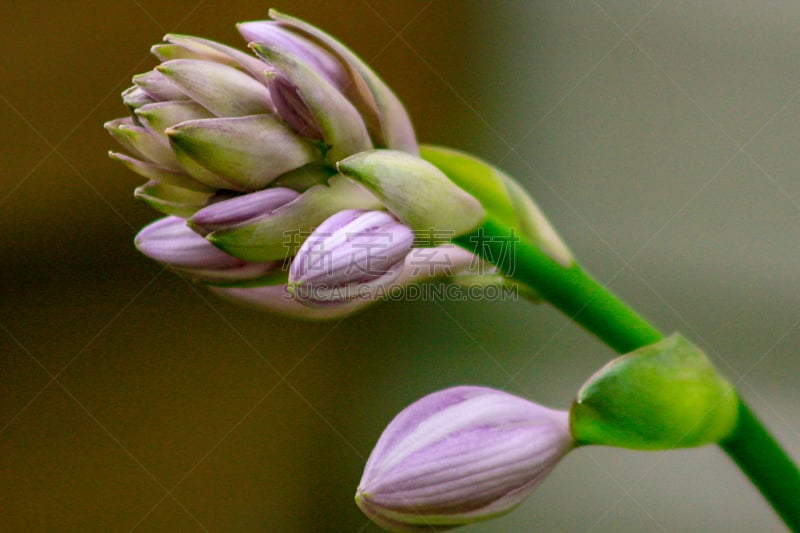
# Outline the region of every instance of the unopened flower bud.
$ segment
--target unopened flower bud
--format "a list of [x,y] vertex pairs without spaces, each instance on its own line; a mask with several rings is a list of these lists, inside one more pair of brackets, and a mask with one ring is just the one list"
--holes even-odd
[[385,528],[398,531],[425,531],[442,529],[487,519],[508,512],[516,506],[538,485],[555,465],[574,445],[568,428],[568,413],[549,409],[510,394],[483,387],[461,386],[440,391],[425,397],[406,408],[386,428],[369,458],[356,494],[356,500],[361,509],[374,521]]
[[371,293],[365,290],[385,287],[400,276],[405,258],[411,249],[414,239],[412,231],[386,211],[344,210],[330,217],[317,228],[303,244],[292,262],[289,272],[289,286],[296,298],[311,305],[357,299],[370,299]]
[[338,162],[337,167],[342,174],[360,183],[375,193],[392,213],[414,230],[448,232],[454,237],[472,230],[479,226],[485,217],[485,211],[478,201],[456,185],[435,166],[420,158],[404,152],[389,150],[373,150],[356,154]]
[[[395,287],[431,279],[473,274],[474,256],[457,248],[440,246],[457,234],[475,227],[484,214],[481,205],[431,165],[416,157],[419,151],[411,123],[402,103],[378,76],[350,50],[328,34],[300,20],[270,10],[272,20],[242,23],[238,27],[254,55],[199,37],[169,34],[150,50],[162,62],[152,70],[133,77],[133,85],[122,94],[131,116],[107,122],[105,127],[123,149],[108,155],[148,180],[135,190],[135,196],[169,217],[144,228],[135,241],[142,252],[180,272],[214,285],[218,293],[267,309],[320,318],[358,309],[380,296],[362,290]],[[377,227],[352,232],[358,238],[333,248],[353,268],[333,269],[323,276],[314,275],[307,260],[311,245],[297,254],[310,234],[317,245],[332,245],[335,240],[323,239],[319,226],[348,218],[350,210],[364,211],[348,223],[380,218]],[[325,302],[326,309],[304,310],[296,292],[313,286],[362,291],[356,302],[327,293],[315,303]],[[413,229],[444,236],[417,253],[411,252]],[[394,239],[391,243],[374,241],[383,230]],[[286,289],[290,269],[295,299]]]
[[268,215],[277,209],[291,202],[300,196],[296,191],[281,187],[276,187],[239,196],[215,203],[195,213],[188,221],[189,226],[200,234],[205,235],[211,232],[245,223],[255,218]]
[[259,279],[280,267],[280,263],[249,263],[227,254],[218,249],[188,227],[184,219],[173,215],[156,221],[142,229],[137,236],[135,242],[139,251],[151,258],[181,273],[213,283],[225,284],[231,282]]
[[385,148],[404,151],[413,154],[418,154],[418,147],[411,122],[401,102],[389,87],[359,57],[343,44],[318,28],[301,20],[273,10],[269,14],[280,27],[295,36],[317,44],[331,54],[346,70],[348,79],[337,83],[338,75],[331,75],[327,68],[320,71],[326,72],[331,82],[340,88],[361,115],[376,148]]
[[592,376],[581,388],[571,410],[571,428],[577,442],[581,444],[595,444],[647,450],[690,447],[719,442],[729,436],[736,426],[739,410],[739,402],[734,388],[714,367],[704,353],[677,333],[658,342],[641,348],[611,361]]
[[215,245],[230,254],[248,261],[267,261],[278,260],[294,255],[307,236],[327,218],[342,210],[349,209],[380,209],[382,205],[378,199],[366,189],[346,178],[337,175],[330,178],[327,185],[316,185],[307,190],[294,200],[274,210],[266,211],[259,216],[229,227],[218,229],[205,236]]

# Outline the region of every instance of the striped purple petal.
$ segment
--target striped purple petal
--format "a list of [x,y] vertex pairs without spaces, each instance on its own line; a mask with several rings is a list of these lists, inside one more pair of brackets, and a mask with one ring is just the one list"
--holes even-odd
[[482,387],[462,386],[439,391],[416,402],[400,413],[387,427],[369,458],[356,495],[357,502],[364,512],[380,525],[399,530],[422,530],[436,526],[456,526],[502,514],[519,504],[544,478],[553,467],[574,445],[569,429],[567,412],[552,410],[504,392]]

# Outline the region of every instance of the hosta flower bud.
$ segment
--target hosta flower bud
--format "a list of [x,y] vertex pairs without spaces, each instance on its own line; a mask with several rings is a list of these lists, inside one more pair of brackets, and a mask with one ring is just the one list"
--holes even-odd
[[245,223],[257,217],[267,216],[279,208],[293,201],[301,195],[295,191],[281,186],[271,188],[218,202],[195,213],[188,221],[189,226],[200,234],[205,235],[219,229],[223,229]]
[[248,263],[227,254],[213,246],[205,239],[188,228],[184,219],[172,216],[155,221],[141,230],[136,238],[136,246],[145,255],[179,272],[214,283],[236,282],[261,278],[280,269],[280,263]]
[[356,502],[370,518],[386,529],[401,531],[420,531],[441,529],[487,519],[512,510],[539,484],[554,466],[573,446],[568,425],[568,413],[549,409],[504,392],[482,387],[462,386],[440,391],[425,397],[406,408],[386,428],[369,458],[356,494]]
[[328,184],[312,186],[293,201],[279,208],[261,213],[260,215],[227,227],[221,227],[206,236],[211,242],[228,253],[249,261],[266,261],[282,259],[295,254],[305,238],[320,224],[329,217],[342,210],[349,209],[379,209],[383,206],[376,197],[364,188],[341,176],[333,176],[328,180]]
[[[386,148],[400,150],[414,154],[419,153],[411,122],[401,102],[386,84],[356,55],[339,41],[317,28],[303,21],[270,9],[270,16],[275,20],[274,24],[293,36],[296,41],[307,41],[326,51],[340,64],[344,66],[346,79],[326,68],[319,69],[334,85],[338,87],[359,112],[362,116],[376,148]],[[300,51],[300,56],[310,57]],[[314,60],[310,58],[309,63],[313,64]]]
[[321,304],[357,299],[371,299],[370,289],[385,287],[400,276],[405,258],[411,249],[414,239],[412,231],[387,212],[376,211],[345,210],[334,215],[321,224],[301,246],[291,265],[288,279],[290,289],[298,300],[312,304]]
[[422,231],[449,231],[452,237],[465,233],[478,227],[485,217],[485,211],[477,200],[457,186],[435,166],[420,158],[400,151],[376,150],[359,153],[339,162],[337,167],[341,173],[360,183],[375,193],[398,218],[415,230]]
[[[210,289],[221,297],[252,308],[297,318],[326,320],[339,318],[360,310],[374,302],[366,298],[346,300],[338,302],[325,302],[325,305],[309,305],[290,293],[286,285],[269,285],[253,287],[225,287],[215,286]],[[457,279],[462,276],[469,276],[477,261],[473,255],[462,248],[454,245],[444,245],[435,248],[413,249],[407,254],[399,277],[380,286],[380,293],[375,296],[391,296],[396,289],[402,291],[408,285],[438,278]]]

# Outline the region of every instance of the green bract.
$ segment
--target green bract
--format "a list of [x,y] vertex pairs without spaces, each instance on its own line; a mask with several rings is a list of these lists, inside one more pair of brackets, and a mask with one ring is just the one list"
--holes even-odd
[[610,362],[591,377],[581,388],[571,410],[571,430],[577,444],[596,444],[646,450],[691,447],[718,442],[728,436],[736,426],[739,400],[732,385],[720,375],[702,351],[677,333],[665,339],[634,351]]
[[533,200],[521,186],[509,176],[495,167],[469,154],[452,149],[438,146],[424,145],[419,148],[423,158],[434,165],[462,189],[480,201],[489,216],[516,230],[563,266],[570,266],[573,262],[573,258],[569,250]]
[[466,233],[478,227],[484,219],[486,213],[480,202],[459,187],[434,165],[416,156],[398,150],[370,150],[353,155],[336,164],[340,173],[358,182],[374,193],[394,215],[414,230],[425,232],[433,230],[440,232],[451,232],[453,237]]

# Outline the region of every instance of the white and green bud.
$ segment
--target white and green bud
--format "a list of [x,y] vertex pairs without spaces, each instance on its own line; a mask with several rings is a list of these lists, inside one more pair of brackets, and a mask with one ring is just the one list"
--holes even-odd
[[280,116],[289,123],[300,129],[300,133],[314,138],[318,133],[322,139],[327,160],[333,163],[351,154],[370,149],[373,145],[363,120],[358,111],[348,99],[320,73],[315,70],[289,51],[280,48],[275,45],[269,47],[253,42],[251,47],[259,57],[263,58],[275,71],[270,78],[270,93]]
[[690,447],[719,442],[729,436],[736,426],[738,414],[738,400],[735,390],[727,380],[721,376],[701,350],[677,333],[659,342],[641,348],[610,362],[591,377],[581,388],[571,410],[571,430],[577,444],[596,444],[646,450]]
[[274,23],[294,36],[310,41],[329,52],[333,58],[346,68],[348,79],[340,87],[361,114],[376,148],[384,148],[400,150],[413,154],[418,154],[418,147],[411,122],[401,102],[389,87],[354,53],[339,41],[318,28],[303,21],[272,9],[269,15],[274,19]]
[[231,66],[211,61],[188,59],[170,60],[157,66],[156,70],[173,83],[183,93],[218,117],[236,117],[271,112],[272,108],[269,92],[264,85],[247,74]]
[[180,217],[188,217],[209,204],[216,195],[213,191],[198,191],[187,188],[173,186],[166,182],[161,182],[153,180],[135,189],[134,194],[135,198],[143,201],[160,212]]
[[250,191],[262,189],[270,184],[277,177],[287,172],[301,167],[318,159],[318,151],[273,115],[262,114],[241,117],[189,120],[167,129],[166,133],[175,150],[228,182],[235,184],[236,189]]
[[383,208],[380,200],[366,189],[342,176],[333,176],[326,185],[316,185],[305,191],[297,198],[284,206],[230,227],[218,229],[205,236],[214,244],[228,253],[249,261],[269,261],[281,259],[295,254],[307,236],[326,219],[340,211],[350,209],[377,210]]
[[351,156],[337,163],[340,173],[358,182],[373,192],[395,216],[414,230],[447,232],[453,237],[466,233],[478,227],[485,218],[485,211],[479,201],[456,185],[435,166],[420,158],[404,152],[389,150],[373,150]]

